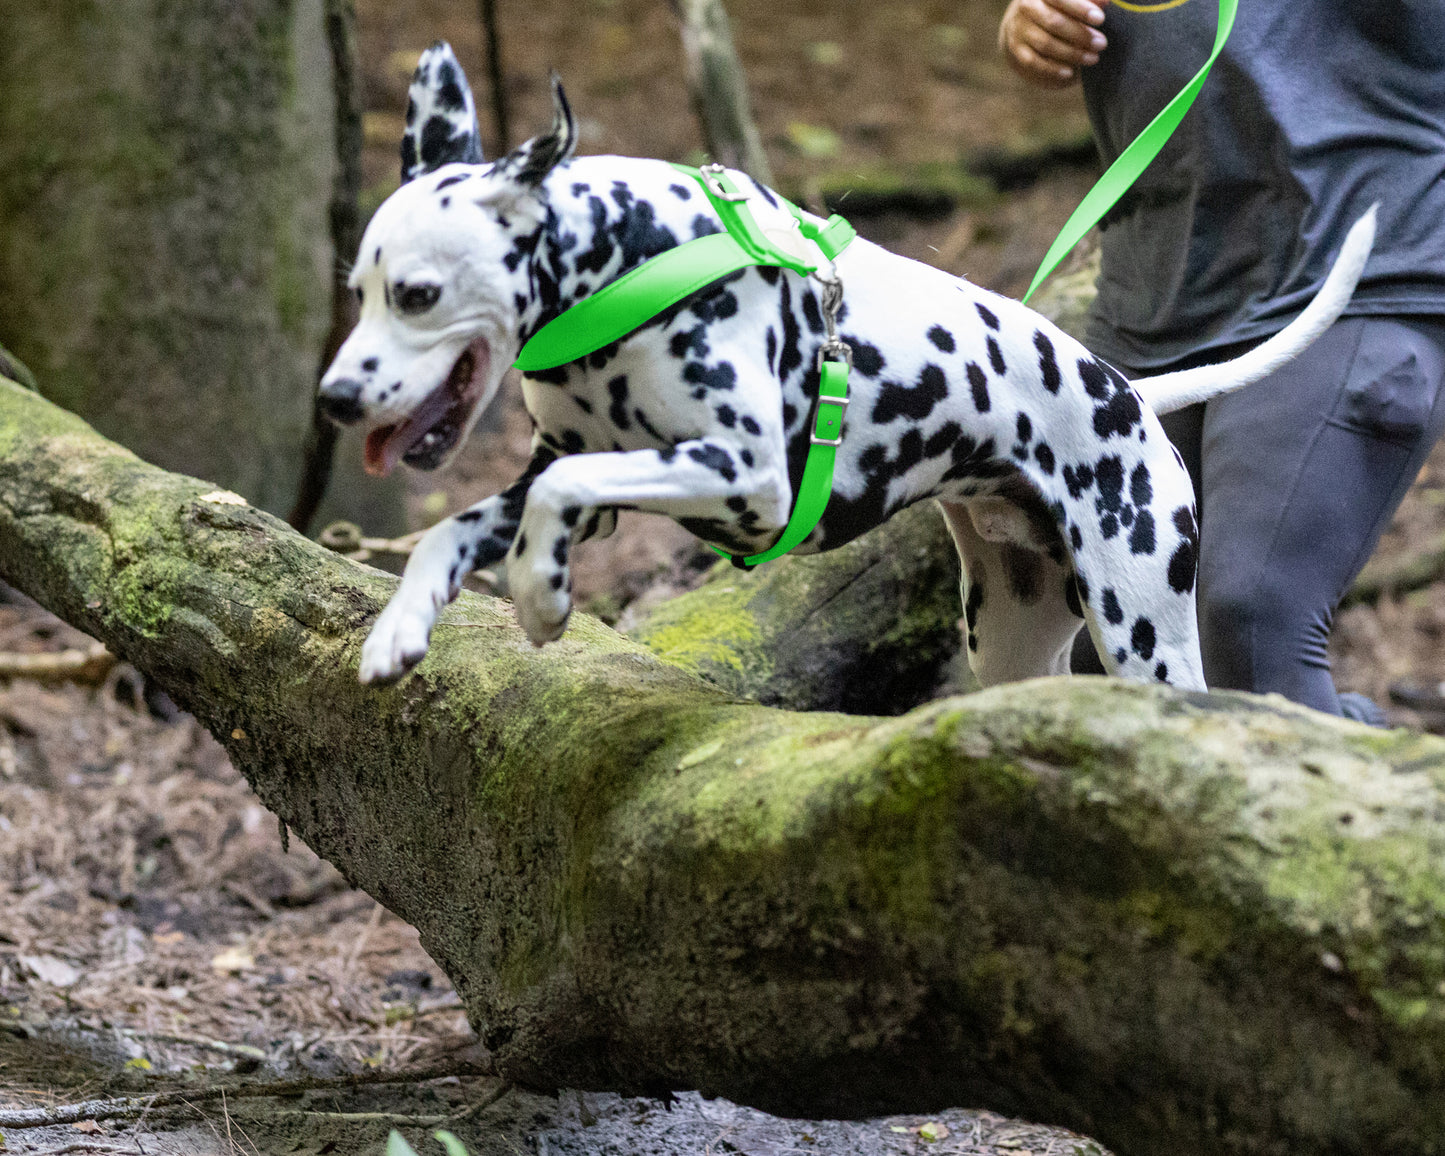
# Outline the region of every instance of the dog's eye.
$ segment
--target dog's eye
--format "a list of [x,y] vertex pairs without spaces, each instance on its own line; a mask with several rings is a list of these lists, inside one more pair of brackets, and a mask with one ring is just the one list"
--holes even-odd
[[441,286],[434,284],[417,284],[413,285],[398,284],[394,292],[398,310],[405,314],[417,314],[430,309],[435,305],[441,295]]

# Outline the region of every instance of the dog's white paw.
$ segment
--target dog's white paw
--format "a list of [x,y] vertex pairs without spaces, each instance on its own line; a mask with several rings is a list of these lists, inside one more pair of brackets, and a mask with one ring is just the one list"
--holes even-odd
[[524,582],[513,584],[512,594],[518,622],[533,645],[539,647],[560,637],[565,631],[572,607],[569,586],[562,573],[563,582],[556,585],[558,571],[528,573]]
[[363,644],[359,674],[360,681],[365,684],[390,682],[400,678],[420,662],[428,649],[430,632],[435,620],[435,612],[429,605],[424,609],[406,603],[395,597],[383,611]]

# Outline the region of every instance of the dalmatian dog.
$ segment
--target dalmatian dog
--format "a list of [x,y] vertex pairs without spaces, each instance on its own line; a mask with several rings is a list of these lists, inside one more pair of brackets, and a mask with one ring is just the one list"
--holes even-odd
[[[1111,675],[1204,690],[1193,600],[1198,539],[1190,478],[1155,416],[1253,382],[1294,356],[1335,319],[1350,297],[1373,240],[1373,210],[1354,227],[1324,287],[1298,320],[1253,352],[1228,363],[1131,382],[1029,308],[857,238],[835,260],[844,291],[837,324],[853,355],[848,408],[827,512],[796,553],[833,550],[923,498],[939,501],[962,560],[967,657],[983,685],[1067,671],[1072,638],[1086,624]],[[394,681],[423,659],[435,620],[470,570],[505,563],[518,621],[535,646],[560,637],[571,613],[569,554],[588,535],[610,533],[621,508],[666,514],[706,542],[741,556],[767,550],[787,523],[809,448],[825,325],[818,280],[774,267],[749,267],[710,284],[618,340],[570,364],[524,377],[521,390],[535,427],[531,464],[507,489],[437,524],[421,541],[361,651],[362,682]],[[361,317],[321,382],[322,407],[336,422],[364,424],[366,468],[383,475],[400,462],[430,470],[448,461],[530,336],[577,301],[655,254],[722,228],[700,186],[664,161],[573,154],[578,128],[556,78],[552,129],[486,165],[464,75],[448,46],[438,43],[418,63],[403,146],[405,184],[379,208],[366,230],[351,278]],[[790,226],[790,211],[770,189],[732,172],[761,228]]]

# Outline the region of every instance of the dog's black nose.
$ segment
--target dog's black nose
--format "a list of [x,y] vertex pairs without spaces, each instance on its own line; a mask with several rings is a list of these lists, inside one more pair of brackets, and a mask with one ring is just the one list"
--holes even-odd
[[323,386],[319,395],[318,404],[323,413],[332,420],[340,424],[352,424],[364,417],[364,410],[359,398],[362,388],[362,383],[354,379],[343,378],[331,382]]

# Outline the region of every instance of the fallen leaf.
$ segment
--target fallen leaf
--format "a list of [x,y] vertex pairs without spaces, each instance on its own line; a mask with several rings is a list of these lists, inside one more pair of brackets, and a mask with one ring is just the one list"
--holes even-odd
[[73,986],[81,977],[79,970],[65,961],[50,955],[21,955],[16,958],[20,964],[31,972],[36,978],[55,987],[62,988]]
[[129,1069],[148,1071],[152,1069],[151,1063],[145,1057],[135,1057],[126,1062],[125,1067]]
[[255,963],[254,958],[251,953],[241,946],[233,946],[223,950],[214,956],[211,961],[211,966],[214,970],[233,974],[254,969]]
[[103,1132],[102,1126],[97,1122],[93,1120],[84,1120],[72,1125],[73,1129],[80,1132],[88,1134],[99,1134]]
[[936,1142],[946,1139],[951,1132],[946,1125],[941,1122],[929,1121],[918,1127],[917,1132],[921,1139],[930,1142]]

